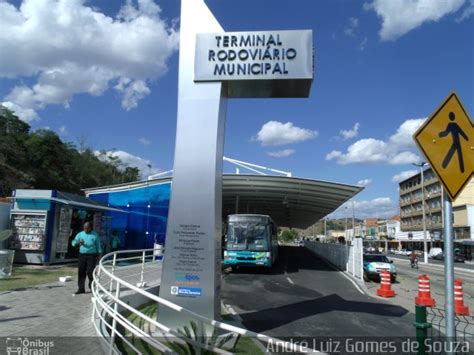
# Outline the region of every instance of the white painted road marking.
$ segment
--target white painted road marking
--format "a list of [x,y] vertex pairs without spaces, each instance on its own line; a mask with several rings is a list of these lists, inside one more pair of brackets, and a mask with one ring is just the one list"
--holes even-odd
[[353,279],[344,272],[338,269],[326,260],[324,258],[320,258],[320,260],[322,260],[324,262],[329,266],[340,273],[351,282],[360,293],[364,295],[366,294]]
[[286,277],[286,278],[290,284],[294,285],[294,282],[288,277]]

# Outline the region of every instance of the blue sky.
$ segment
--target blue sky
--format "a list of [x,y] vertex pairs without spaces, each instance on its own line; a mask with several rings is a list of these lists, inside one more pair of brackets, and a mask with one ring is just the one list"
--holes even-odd
[[[410,136],[452,90],[456,90],[469,113],[473,115],[474,93],[474,22],[474,0],[368,0],[364,1],[302,0],[207,0],[207,4],[226,31],[297,29],[312,29],[315,52],[315,75],[310,96],[306,99],[242,99],[229,101],[226,129],[225,156],[291,172],[298,177],[366,185],[366,189],[356,197],[356,216],[388,217],[398,211],[397,175],[407,176],[421,158]],[[146,168],[150,163],[154,172],[172,169],[176,123],[179,23],[179,0],[110,1],[106,0],[29,0],[0,2],[0,102],[12,109],[35,129],[47,127],[57,132],[65,141],[82,142],[97,150],[115,151],[124,162]],[[235,171],[234,166],[225,163],[225,172]],[[348,214],[344,209],[338,216]]]

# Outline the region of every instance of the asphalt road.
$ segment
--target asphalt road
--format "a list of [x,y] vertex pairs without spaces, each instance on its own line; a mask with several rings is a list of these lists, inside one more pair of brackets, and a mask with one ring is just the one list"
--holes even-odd
[[241,269],[233,273],[226,273],[223,278],[222,297],[225,304],[231,306],[242,319],[244,326],[250,330],[281,338],[298,337],[306,338],[321,337],[377,337],[414,336],[415,330],[412,324],[414,316],[401,306],[391,304],[385,300],[372,297],[360,292],[343,274],[335,270],[304,247],[280,246],[280,254],[278,262],[271,271],[256,269]]
[[[429,276],[432,295],[437,301],[437,303],[440,307],[444,307],[445,299],[444,268],[440,265],[424,265],[423,263],[419,263],[419,269],[411,268],[408,260],[401,260],[393,257],[398,273],[397,283],[394,285],[394,289],[400,288],[400,294],[408,294],[407,290],[409,290],[412,296],[412,301],[414,304],[414,298],[417,294],[418,290],[418,278],[420,275],[425,274]],[[471,311],[474,311],[474,270],[471,269],[455,269],[455,278],[463,280],[464,302],[470,307]],[[456,263],[456,268],[458,264]]]
[[[469,262],[463,263],[457,262],[455,263],[454,264],[455,268],[459,268],[463,269],[474,270],[474,262]],[[394,259],[402,260],[406,260],[408,262],[411,258],[407,256],[393,255],[389,254],[388,257]],[[440,265],[440,266],[444,265],[444,261],[438,260],[428,259],[430,264],[436,265]],[[419,257],[419,259],[420,265],[423,260],[423,257]]]
[[[413,312],[415,311],[415,299],[418,295],[418,277],[422,274],[427,274],[430,278],[430,286],[431,296],[436,302],[436,306],[431,308],[427,308],[428,316],[428,322],[432,324],[433,328],[432,335],[435,337],[445,333],[445,297],[444,270],[443,265],[431,264],[427,265],[420,263],[418,269],[412,269],[408,260],[397,258],[392,258],[398,272],[397,281],[391,285],[397,296],[386,300],[392,304],[400,306]],[[470,349],[474,349],[474,269],[458,268],[456,263],[455,278],[460,278],[463,282],[464,305],[469,307],[469,310],[472,316],[458,316],[455,321],[458,340],[462,341],[466,340],[470,342]],[[380,286],[379,282],[367,281],[366,286],[370,294],[375,295],[377,290]]]

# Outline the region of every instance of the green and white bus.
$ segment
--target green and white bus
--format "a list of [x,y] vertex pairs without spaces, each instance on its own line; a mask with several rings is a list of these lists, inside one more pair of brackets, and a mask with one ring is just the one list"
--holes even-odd
[[270,268],[274,263],[278,254],[277,227],[271,218],[267,215],[247,214],[236,214],[228,216],[226,227],[226,232],[224,242],[224,264],[233,268],[239,266],[260,266]]

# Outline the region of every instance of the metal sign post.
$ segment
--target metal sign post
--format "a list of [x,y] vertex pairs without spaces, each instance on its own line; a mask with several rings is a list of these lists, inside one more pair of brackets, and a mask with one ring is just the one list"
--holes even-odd
[[[444,250],[445,256],[444,260],[445,272],[445,291],[446,335],[448,343],[454,342],[455,336],[455,326],[454,322],[455,318],[454,309],[454,261],[453,232],[452,201],[446,192],[444,195],[444,206],[443,210],[444,216]],[[451,348],[449,345],[447,348]]]
[[413,137],[418,146],[428,160],[443,187],[443,206],[445,269],[445,306],[447,349],[453,349],[456,332],[455,328],[454,295],[454,271],[453,220],[452,203],[471,179],[474,173],[474,153],[472,155],[474,135],[474,126],[456,93],[452,92],[416,132]]
[[[203,0],[182,0],[181,5],[177,124],[173,179],[166,233],[166,242],[159,296],[167,300],[210,319],[219,319],[221,310],[220,296],[221,278],[222,201],[222,170],[227,98],[262,97],[308,97],[313,77],[312,30],[289,31],[225,32]],[[188,325],[191,319],[182,312],[176,312],[165,306],[159,305],[158,320],[169,328],[178,329]],[[209,326],[206,332],[213,334]]]

